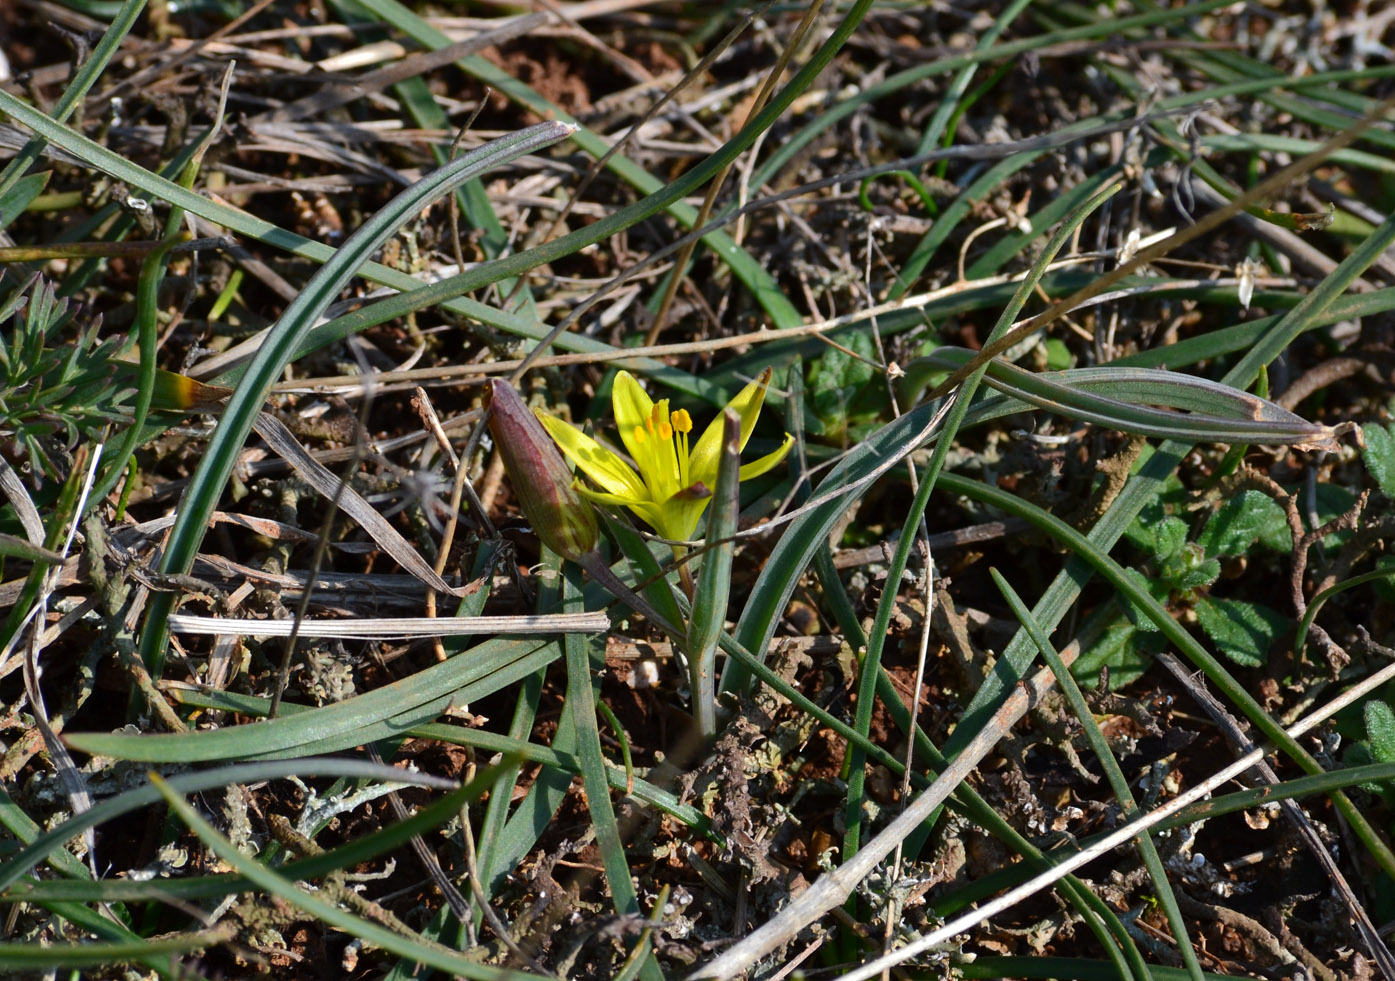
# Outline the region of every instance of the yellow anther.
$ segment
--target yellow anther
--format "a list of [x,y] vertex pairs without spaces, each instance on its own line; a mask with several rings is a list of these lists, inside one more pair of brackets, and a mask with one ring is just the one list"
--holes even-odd
[[693,427],[691,418],[686,409],[679,409],[672,413],[670,417],[673,429],[679,433],[685,434],[690,433]]
[[673,430],[669,424],[665,422],[660,422],[659,427],[658,434],[661,439],[666,441],[671,439],[673,435]]
[[636,425],[633,432],[634,439],[637,444],[644,444],[646,437],[644,427]]

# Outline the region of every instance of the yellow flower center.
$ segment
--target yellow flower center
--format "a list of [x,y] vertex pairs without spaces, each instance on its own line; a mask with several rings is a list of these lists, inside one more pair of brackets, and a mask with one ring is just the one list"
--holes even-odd
[[656,503],[660,503],[689,486],[689,434],[693,428],[691,417],[686,410],[669,411],[667,399],[653,405],[649,416],[642,424],[634,426],[631,431],[638,469]]

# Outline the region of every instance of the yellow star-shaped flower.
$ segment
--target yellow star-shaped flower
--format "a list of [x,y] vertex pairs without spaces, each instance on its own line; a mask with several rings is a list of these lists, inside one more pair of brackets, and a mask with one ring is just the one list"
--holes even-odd
[[[535,410],[544,427],[569,459],[600,489],[578,487],[581,493],[596,502],[627,507],[651,525],[662,538],[680,542],[692,539],[716,482],[722,434],[720,416],[690,448],[691,417],[685,409],[670,411],[667,398],[655,403],[628,372],[620,371],[614,384],[612,399],[618,432],[638,472],[619,456],[568,423],[545,412]],[[759,416],[771,374],[769,368],[727,404],[741,419],[740,445],[744,449]],[[788,433],[779,449],[739,469],[741,481],[767,472],[783,459],[794,441]]]

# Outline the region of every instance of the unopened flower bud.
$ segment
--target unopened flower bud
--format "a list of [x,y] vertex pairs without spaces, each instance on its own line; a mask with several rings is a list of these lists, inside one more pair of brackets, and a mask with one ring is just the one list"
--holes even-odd
[[507,380],[492,379],[490,385],[490,408],[489,427],[502,458],[521,510],[543,543],[560,556],[574,561],[595,549],[599,533],[592,504],[581,496],[573,485],[573,477],[555,443]]

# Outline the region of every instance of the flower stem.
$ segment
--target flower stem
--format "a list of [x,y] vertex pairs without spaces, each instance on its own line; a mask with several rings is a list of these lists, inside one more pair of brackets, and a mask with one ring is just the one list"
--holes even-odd
[[685,594],[691,604],[695,594],[695,583],[692,575],[690,563],[683,561],[689,552],[686,546],[674,545],[672,549],[680,577],[680,581]]

